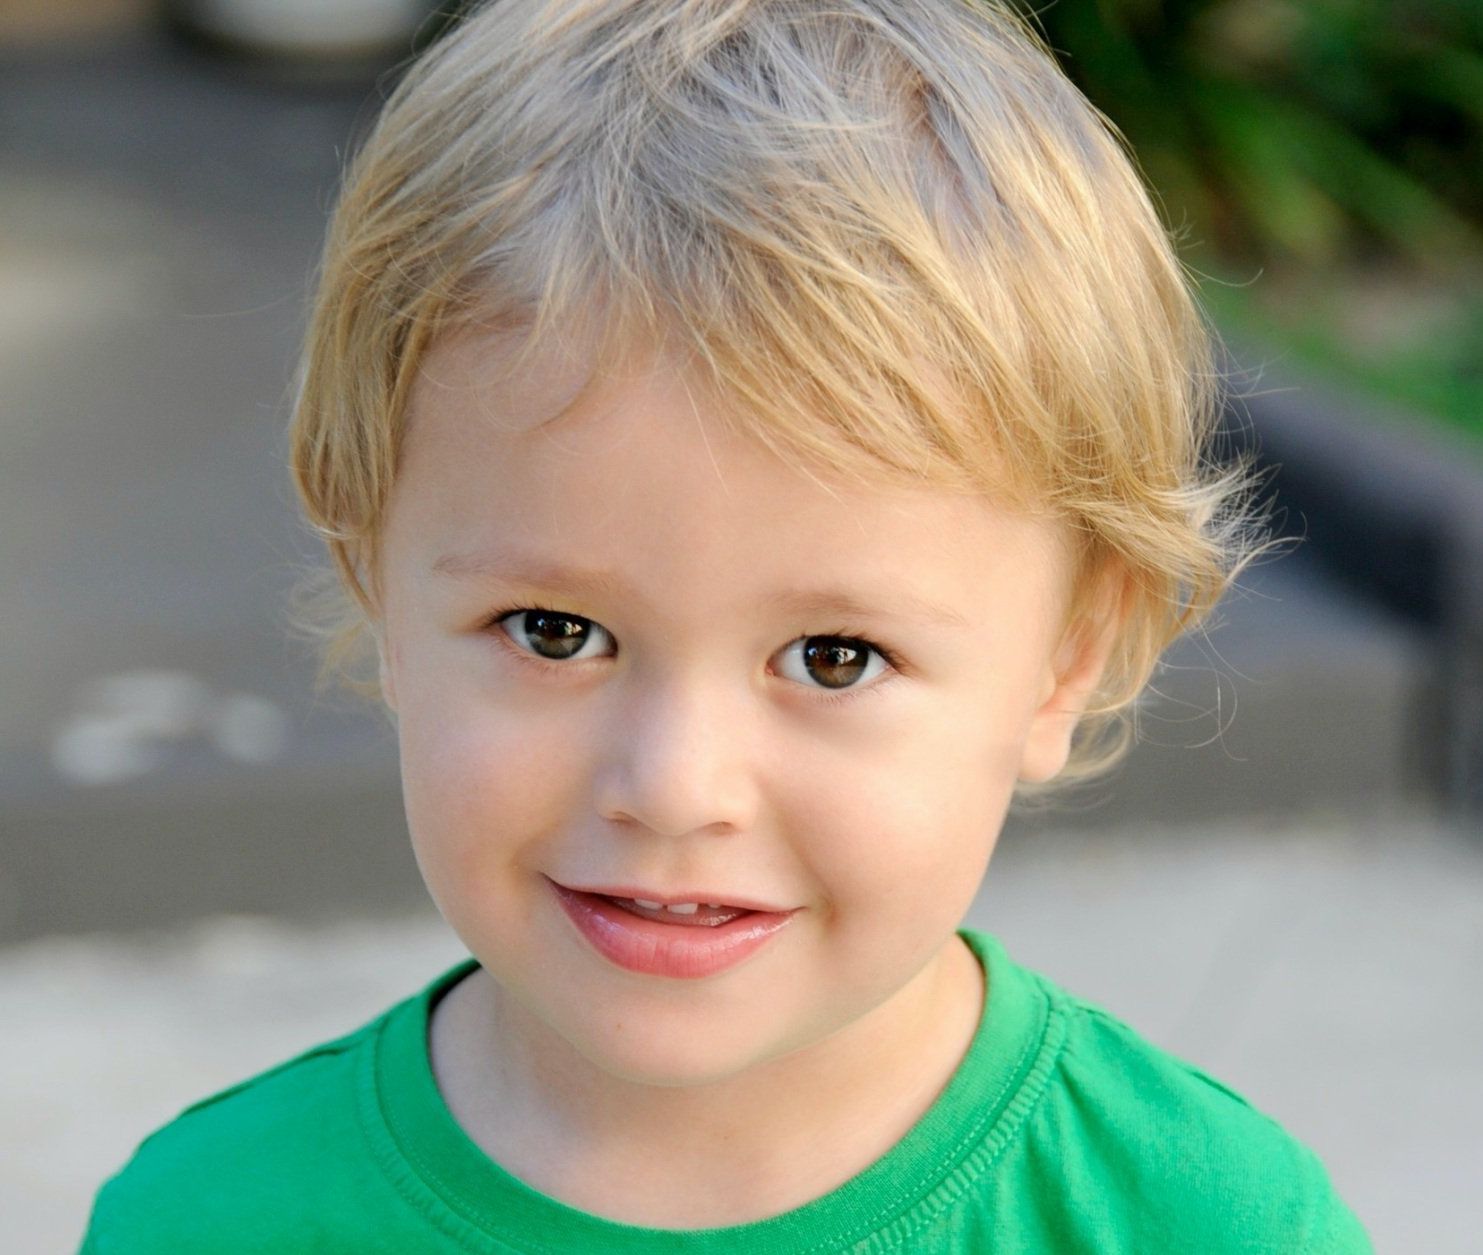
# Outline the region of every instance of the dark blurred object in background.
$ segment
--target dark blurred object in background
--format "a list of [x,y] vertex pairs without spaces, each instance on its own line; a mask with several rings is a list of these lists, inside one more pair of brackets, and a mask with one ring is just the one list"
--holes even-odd
[[0,0],[0,49],[23,49],[60,41],[111,34],[137,26],[155,8],[155,0]]
[[407,58],[447,26],[462,4],[435,0],[0,0],[0,48],[22,48],[75,43],[162,23],[176,37],[195,46],[281,76],[365,78]]
[[163,10],[173,29],[184,36],[235,53],[274,60],[302,68],[368,65],[406,53],[436,6],[434,0],[254,0],[163,0]]

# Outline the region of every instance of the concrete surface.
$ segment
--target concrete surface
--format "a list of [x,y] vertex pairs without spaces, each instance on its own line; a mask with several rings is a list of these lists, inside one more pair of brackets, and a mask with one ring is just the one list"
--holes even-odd
[[[1121,1017],[1153,1041],[1228,1083],[1317,1151],[1382,1252],[1466,1255],[1477,1250],[1477,1185],[1483,1169],[1483,849],[1423,820],[1399,817],[1330,827],[1236,824],[1050,833],[1003,843],[970,921],[997,933],[1017,959]],[[150,1131],[190,1102],[361,1024],[467,954],[430,907],[416,912],[310,930],[259,917],[216,917],[176,931],[55,937],[0,950],[0,1002],[8,1009],[0,1046],[0,1201],[9,1251],[42,1254],[75,1250],[93,1193]]]

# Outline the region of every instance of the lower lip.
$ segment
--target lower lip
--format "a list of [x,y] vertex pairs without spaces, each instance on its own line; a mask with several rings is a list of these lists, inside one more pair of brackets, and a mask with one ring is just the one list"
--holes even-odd
[[766,945],[793,917],[794,912],[749,912],[718,926],[670,924],[635,915],[603,896],[568,889],[551,881],[558,902],[592,948],[616,966],[632,972],[689,980],[711,976],[735,967]]

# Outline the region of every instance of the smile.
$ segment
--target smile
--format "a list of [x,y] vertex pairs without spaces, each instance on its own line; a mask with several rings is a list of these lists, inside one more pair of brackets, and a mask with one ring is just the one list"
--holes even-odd
[[758,951],[791,920],[797,911],[728,902],[650,898],[631,891],[573,888],[548,880],[560,905],[585,941],[606,960],[628,971],[673,978],[692,979],[714,975],[736,966]]

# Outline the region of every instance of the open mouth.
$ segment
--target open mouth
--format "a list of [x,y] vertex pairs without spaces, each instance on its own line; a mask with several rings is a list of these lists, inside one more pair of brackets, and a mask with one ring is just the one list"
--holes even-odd
[[796,910],[768,908],[760,904],[699,900],[663,900],[644,897],[637,893],[569,887],[548,879],[559,905],[588,944],[607,960],[626,970],[661,976],[691,978],[709,976],[733,967],[756,952],[792,920]]
[[722,903],[680,902],[666,904],[659,901],[609,895],[596,894],[591,896],[603,897],[614,905],[639,917],[670,925],[713,928],[724,925],[742,916],[755,913],[745,908]]

